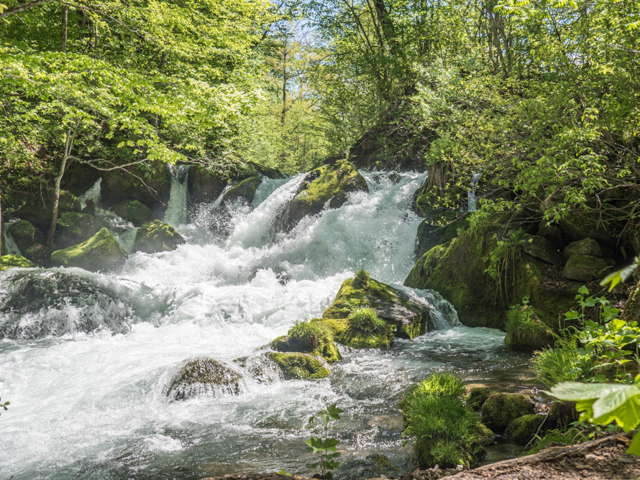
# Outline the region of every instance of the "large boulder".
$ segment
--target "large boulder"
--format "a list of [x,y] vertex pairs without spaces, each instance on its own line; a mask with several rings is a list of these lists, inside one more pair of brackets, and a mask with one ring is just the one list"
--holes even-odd
[[11,235],[20,251],[24,253],[27,249],[37,242],[41,242],[45,239],[43,233],[30,222],[25,220],[19,220],[11,225],[7,232]]
[[221,203],[223,205],[232,203],[238,201],[240,201],[246,204],[251,204],[255,195],[256,191],[262,182],[262,176],[254,176],[249,178],[248,178],[241,181],[232,187],[224,193]]
[[513,350],[527,351],[531,352],[552,345],[555,339],[553,332],[538,316],[528,304],[521,307],[515,306],[511,308],[507,315],[505,344]]
[[141,202],[137,200],[130,200],[124,200],[114,207],[113,211],[115,214],[139,227],[146,223],[153,221],[155,217],[151,209]]
[[416,257],[420,257],[436,246],[441,245],[445,245],[449,243],[459,235],[459,233],[467,229],[467,216],[465,215],[445,224],[435,224],[424,221],[419,225],[417,234],[415,252]]
[[153,253],[170,251],[174,250],[180,245],[185,243],[184,238],[170,225],[160,222],[159,219],[145,224],[139,229],[136,235],[134,247],[134,251],[138,252]]
[[208,171],[203,166],[195,166],[190,167],[188,179],[188,199],[190,205],[195,205],[203,203],[212,203],[220,196],[228,184],[228,180],[227,176],[221,173]]
[[81,243],[94,235],[99,229],[93,216],[85,213],[65,212],[58,218],[56,228],[54,239],[55,246],[59,249],[67,248],[67,247]]
[[123,265],[127,257],[127,253],[120,245],[114,236],[110,234],[106,228],[102,228],[99,232],[85,242],[60,250],[53,252],[51,256],[51,264],[55,266],[76,267],[91,271],[107,271],[119,268]]
[[502,432],[517,418],[534,413],[534,406],[529,397],[523,394],[509,393],[494,393],[488,397],[482,406],[482,422],[488,427],[495,432]]
[[331,165],[325,165],[309,172],[299,186],[294,196],[286,205],[277,222],[280,228],[284,230],[291,230],[303,217],[320,213],[327,205],[331,208],[339,208],[347,201],[349,193],[356,191],[369,191],[366,181],[349,161],[343,160]]
[[26,249],[24,253],[24,257],[33,262],[38,264],[45,265],[48,261],[50,256],[50,252],[48,248],[44,245],[40,243],[36,243]]
[[570,243],[564,250],[563,253],[564,258],[567,259],[574,255],[586,255],[596,257],[602,257],[602,252],[599,244],[594,240],[590,238],[585,239],[581,240]]
[[276,362],[282,372],[283,376],[286,380],[298,379],[303,380],[319,379],[328,377],[330,373],[326,363],[322,357],[301,353],[268,353],[269,358]]
[[38,265],[31,261],[26,258],[19,255],[5,255],[0,257],[0,271],[6,270],[12,268],[27,268],[38,267]]
[[562,272],[563,277],[572,280],[583,282],[589,282],[601,277],[609,267],[609,264],[603,259],[597,257],[586,255],[572,255],[568,260]]
[[[51,223],[53,204],[53,192],[48,192],[45,197],[37,196],[29,197],[26,202],[18,209],[16,213],[20,218],[28,221],[44,232],[48,231]],[[69,212],[81,212],[81,205],[77,197],[64,190],[60,192],[58,211],[59,215]]]
[[167,390],[167,395],[170,399],[175,401],[188,399],[203,395],[215,396],[230,395],[238,395],[243,391],[242,375],[238,371],[216,360],[208,358],[197,358],[187,362],[172,379]]
[[554,246],[551,241],[541,236],[535,236],[527,234],[523,234],[521,241],[523,252],[530,256],[541,260],[547,263],[560,267],[564,265],[564,260],[562,256]]

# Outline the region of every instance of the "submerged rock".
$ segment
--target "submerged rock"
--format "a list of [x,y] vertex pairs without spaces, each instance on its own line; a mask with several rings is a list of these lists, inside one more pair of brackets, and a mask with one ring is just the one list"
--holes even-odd
[[256,191],[262,182],[262,176],[254,176],[243,180],[225,192],[221,201],[222,205],[228,204],[237,201],[241,201],[247,204],[251,204],[255,195]]
[[18,255],[5,255],[0,258],[0,271],[6,270],[12,268],[30,268],[40,266],[35,263],[22,256]]
[[320,213],[327,204],[329,208],[339,208],[347,201],[349,192],[362,191],[368,192],[368,187],[366,181],[349,161],[343,160],[331,165],[325,165],[309,172],[300,185],[295,195],[286,205],[277,222],[282,230],[291,230],[303,217]]
[[61,215],[58,219],[55,234],[55,244],[58,249],[62,249],[83,242],[93,236],[98,230],[94,216],[84,213],[66,212]]
[[494,393],[487,398],[482,407],[482,422],[493,431],[500,432],[504,431],[511,422],[520,417],[534,413],[534,406],[530,399],[525,394],[507,393]]
[[302,353],[269,353],[268,356],[277,363],[282,371],[283,375],[286,380],[299,379],[303,380],[320,379],[328,377],[330,372],[325,361],[320,357]]
[[589,282],[602,276],[609,266],[605,260],[593,256],[576,254],[571,256],[567,262],[562,272],[563,277],[572,280],[583,282]]
[[166,396],[175,401],[188,399],[203,395],[215,396],[240,394],[243,388],[242,383],[242,375],[230,367],[216,360],[208,358],[197,358],[187,362],[173,378],[169,385]]
[[144,224],[138,231],[135,240],[134,251],[138,252],[153,253],[170,251],[174,250],[180,245],[185,243],[184,238],[170,225],[163,223],[157,220]]
[[91,271],[106,271],[116,269],[122,266],[127,258],[127,254],[114,237],[106,228],[102,228],[99,232],[83,243],[53,252],[51,256],[51,262],[53,266],[76,267]]
[[113,208],[114,213],[124,219],[132,223],[137,227],[139,227],[146,223],[154,220],[154,215],[150,208],[138,200],[124,200]]

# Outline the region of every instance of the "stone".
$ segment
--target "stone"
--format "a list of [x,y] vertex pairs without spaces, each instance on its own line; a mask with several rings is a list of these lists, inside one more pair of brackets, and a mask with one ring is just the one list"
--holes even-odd
[[445,245],[451,242],[461,232],[468,228],[467,219],[467,214],[448,223],[441,225],[429,223],[425,221],[419,225],[417,235],[415,253],[416,257],[420,257],[437,245]]
[[29,268],[38,267],[38,265],[22,256],[18,255],[5,255],[0,257],[0,272],[12,268]]
[[561,267],[565,264],[563,257],[554,246],[552,242],[543,237],[524,234],[522,237],[521,241],[523,252],[546,263]]
[[285,380],[299,379],[303,380],[320,379],[328,377],[330,373],[325,361],[320,357],[303,353],[269,353],[268,356],[277,363],[281,370]]
[[599,244],[594,240],[590,238],[588,238],[581,240],[572,242],[564,249],[563,254],[564,258],[567,259],[574,255],[584,255],[596,257],[602,257],[602,252]]
[[85,242],[60,250],[53,252],[51,256],[51,264],[54,266],[75,267],[82,268],[89,271],[107,271],[116,269],[122,266],[127,258],[127,254],[114,237],[106,228],[102,228],[99,232]]
[[23,253],[36,242],[41,242],[44,240],[44,236],[40,230],[36,228],[33,224],[25,220],[20,220],[11,225],[8,232],[14,240],[17,246]]
[[262,176],[255,176],[243,180],[225,192],[222,199],[221,204],[223,205],[235,202],[236,201],[241,201],[246,204],[250,205],[253,200],[256,191],[262,182]]
[[572,255],[568,260],[562,272],[563,277],[572,280],[583,282],[589,282],[601,277],[610,268],[608,264],[605,260],[593,256],[583,255]]
[[505,433],[508,438],[521,445],[527,445],[534,437],[538,433],[546,419],[545,415],[528,414],[515,419],[508,426]]
[[65,212],[58,218],[54,238],[54,243],[57,249],[61,249],[78,244],[92,237],[99,229],[93,216],[85,213]]
[[114,213],[124,219],[132,223],[137,227],[140,227],[144,224],[154,220],[154,215],[150,208],[138,200],[124,200],[113,208]]
[[287,335],[279,337],[272,341],[270,345],[275,351],[286,353],[296,352],[322,356],[327,362],[332,363],[338,361],[342,358],[340,353],[335,343],[333,332],[325,323],[318,319],[313,319],[309,322],[300,322],[290,329]]
[[576,409],[576,402],[567,402],[556,400],[550,406],[547,422],[550,429],[567,429],[573,422],[577,422],[579,419],[579,414]]
[[206,358],[197,358],[187,362],[173,378],[170,383],[167,392],[167,397],[174,401],[185,400],[204,395],[217,397],[224,395],[239,395],[243,389],[241,373],[217,360]]
[[[50,227],[52,217],[53,201],[53,193],[50,192],[44,201],[38,196],[28,199],[27,203],[20,207],[16,213],[21,218],[28,221],[43,232],[47,232]],[[59,216],[67,212],[81,212],[81,205],[77,197],[69,192],[63,190],[60,192],[58,212]]]
[[190,206],[197,205],[203,203],[212,203],[220,196],[228,184],[228,180],[226,176],[217,172],[210,172],[203,167],[198,165],[194,165],[189,168],[188,183],[188,201]]
[[172,251],[185,242],[184,238],[170,225],[163,223],[157,220],[145,224],[139,229],[136,235],[134,247],[134,251],[139,252],[152,253]]
[[33,262],[41,265],[46,264],[49,259],[49,252],[48,248],[44,245],[39,243],[35,243],[24,251],[24,256],[28,259]]
[[505,430],[512,421],[520,417],[534,413],[534,406],[529,397],[523,394],[513,393],[492,393],[484,403],[482,407],[482,423],[495,432],[499,433]]
[[474,387],[469,390],[469,392],[465,398],[466,405],[471,409],[475,411],[481,410],[482,406],[492,393],[490,389],[486,387]]

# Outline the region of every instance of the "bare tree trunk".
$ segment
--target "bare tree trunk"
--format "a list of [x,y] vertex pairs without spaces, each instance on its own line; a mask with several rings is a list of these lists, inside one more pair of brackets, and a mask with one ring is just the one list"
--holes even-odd
[[286,109],[287,95],[287,84],[288,80],[287,71],[287,43],[285,40],[283,47],[283,75],[282,98],[282,105],[281,122],[284,127],[286,120],[286,115],[287,107]]
[[62,15],[62,19],[61,42],[61,51],[66,54],[67,48],[68,26],[68,7],[63,5]]

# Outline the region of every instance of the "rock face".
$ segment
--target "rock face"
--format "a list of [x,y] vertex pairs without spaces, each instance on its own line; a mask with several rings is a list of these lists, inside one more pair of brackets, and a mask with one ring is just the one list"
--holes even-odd
[[230,367],[216,360],[207,358],[197,358],[186,363],[174,377],[167,390],[167,397],[175,401],[188,399],[203,395],[217,396],[228,395],[239,395],[242,390],[242,375]]
[[562,272],[563,277],[572,280],[583,282],[589,282],[603,275],[609,266],[605,260],[593,256],[576,254],[571,256],[567,262]]
[[278,364],[286,380],[299,379],[305,380],[327,378],[330,373],[324,360],[320,357],[302,353],[269,353],[268,356]]
[[20,251],[24,253],[27,249],[37,242],[41,242],[44,240],[44,236],[40,230],[36,228],[33,224],[25,220],[20,220],[9,227],[8,233],[11,235]]
[[139,229],[136,235],[134,249],[137,252],[153,253],[170,251],[174,250],[180,245],[185,243],[184,239],[171,225],[165,224],[157,220],[145,224]]
[[127,254],[114,237],[106,228],[102,228],[99,232],[83,243],[53,252],[51,256],[51,262],[53,266],[76,267],[91,271],[106,271],[116,269],[122,266],[127,258]]
[[139,227],[146,223],[150,222],[154,220],[154,215],[150,208],[149,208],[138,200],[124,200],[115,206],[113,210],[115,214]]
[[94,235],[98,230],[95,219],[92,215],[81,213],[65,212],[58,218],[57,223],[54,242],[57,248],[61,249],[81,243]]
[[247,204],[251,204],[255,195],[255,192],[262,182],[262,176],[254,176],[243,180],[225,192],[221,202],[223,205],[231,203],[239,200]]
[[517,418],[534,413],[534,407],[531,401],[526,395],[522,394],[494,393],[485,401],[482,407],[482,422],[493,431],[498,432],[502,432]]
[[206,171],[202,166],[192,166],[189,171],[188,180],[188,198],[191,205],[203,203],[210,203],[216,200],[224,190],[228,183],[226,178],[218,174]]
[[338,208],[346,202],[350,192],[359,191],[369,191],[366,181],[349,161],[343,160],[331,165],[325,165],[309,172],[300,185],[294,197],[289,201],[277,222],[283,230],[290,230],[305,216],[319,214],[327,204],[331,208]]
[[602,257],[602,252],[600,247],[598,243],[594,240],[590,238],[585,239],[581,240],[570,243],[563,251],[563,256],[567,259],[574,255],[586,255],[596,257]]
[[12,268],[27,268],[38,267],[38,265],[32,262],[26,258],[19,255],[5,255],[0,257],[0,271],[6,270]]

